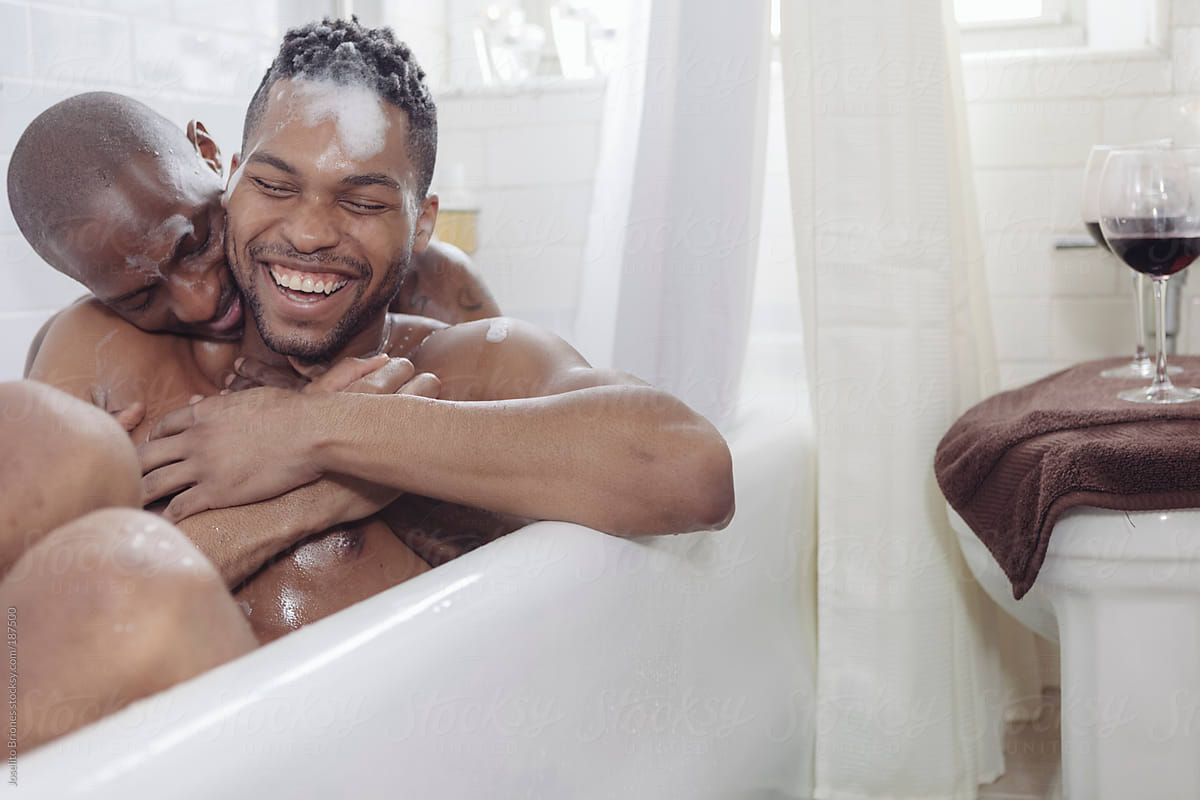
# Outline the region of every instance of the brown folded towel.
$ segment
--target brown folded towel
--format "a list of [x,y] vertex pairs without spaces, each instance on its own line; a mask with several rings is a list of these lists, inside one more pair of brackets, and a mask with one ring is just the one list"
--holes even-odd
[[[1021,598],[1032,585],[1044,560],[1053,524],[1064,511],[1078,504],[1118,510],[1160,510],[1200,506],[1200,401],[1168,405],[1133,404],[1116,398],[1117,391],[1149,384],[1149,379],[1117,380],[1099,377],[1100,370],[1124,363],[1120,358],[1081,364],[1018,389],[998,394],[975,406],[954,423],[939,444],[935,458],[935,475],[946,499],[985,544],[1011,580],[1015,598]],[[1173,357],[1169,363],[1183,367],[1184,372],[1171,378],[1179,386],[1200,386],[1200,357]]]

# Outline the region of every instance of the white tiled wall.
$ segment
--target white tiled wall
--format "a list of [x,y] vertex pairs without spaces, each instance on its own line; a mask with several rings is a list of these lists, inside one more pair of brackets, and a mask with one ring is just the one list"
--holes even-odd
[[[996,54],[969,55],[964,58],[964,80],[979,207],[987,254],[988,275],[1002,383],[1012,386],[1085,359],[1133,354],[1133,307],[1130,272],[1101,250],[1053,250],[1055,236],[1083,233],[1079,205],[1083,167],[1092,144],[1127,142],[1169,136],[1186,143],[1200,144],[1200,1],[1172,0],[1169,52],[1122,53]],[[1193,276],[1186,288],[1178,352],[1200,353],[1200,279]]]
[[473,257],[504,312],[542,325],[569,339],[577,303],[605,92],[601,83],[546,82],[518,91],[471,89],[439,96],[439,157],[433,185],[444,192],[456,166],[462,170],[467,187],[480,206],[479,248]]

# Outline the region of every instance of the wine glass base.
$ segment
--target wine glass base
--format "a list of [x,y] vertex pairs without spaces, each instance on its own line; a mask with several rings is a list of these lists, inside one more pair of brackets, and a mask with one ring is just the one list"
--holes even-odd
[[[1155,366],[1153,361],[1140,362],[1132,361],[1124,365],[1104,370],[1100,373],[1101,377],[1119,379],[1153,378],[1155,373]],[[1178,374],[1183,372],[1182,367],[1168,365],[1167,370],[1168,374]]]
[[1200,389],[1189,387],[1177,387],[1169,384],[1165,386],[1153,386],[1123,391],[1117,394],[1119,398],[1128,402],[1163,404],[1190,402],[1200,400]]

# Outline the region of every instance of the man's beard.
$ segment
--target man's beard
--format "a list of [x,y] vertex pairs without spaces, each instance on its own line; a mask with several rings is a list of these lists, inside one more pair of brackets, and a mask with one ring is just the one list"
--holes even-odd
[[[404,248],[388,266],[382,283],[374,296],[363,304],[361,294],[369,286],[373,272],[368,263],[342,256],[324,256],[316,260],[281,245],[259,245],[248,249],[247,254],[251,261],[251,272],[244,275],[241,267],[237,262],[233,244],[227,237],[226,241],[230,246],[227,255],[232,272],[263,341],[272,351],[310,362],[329,361],[342,350],[367,322],[386,310],[397,293],[411,259],[411,247]],[[262,303],[252,276],[259,260],[268,255],[280,256],[299,262],[306,262],[314,265],[338,263],[352,267],[359,275],[360,294],[345,314],[329,332],[316,341],[297,334],[284,334],[271,330],[266,321]]]

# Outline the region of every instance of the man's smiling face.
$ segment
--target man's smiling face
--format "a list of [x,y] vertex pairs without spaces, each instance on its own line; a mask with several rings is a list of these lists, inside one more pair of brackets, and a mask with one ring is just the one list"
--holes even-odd
[[232,176],[227,194],[227,259],[265,343],[277,352],[307,360],[324,360],[377,347],[380,327],[414,250],[426,246],[436,214],[436,200],[421,201],[414,195],[415,177],[408,150],[408,125],[405,113],[366,89],[286,78],[270,86],[268,106],[247,142],[243,161]]

